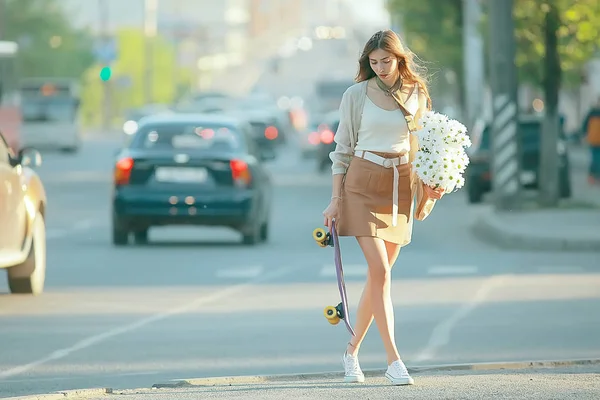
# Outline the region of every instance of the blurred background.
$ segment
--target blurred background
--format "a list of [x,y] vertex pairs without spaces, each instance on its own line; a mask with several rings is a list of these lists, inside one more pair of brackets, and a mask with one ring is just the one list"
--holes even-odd
[[[93,386],[136,387],[181,377],[337,370],[347,339],[344,327],[327,324],[322,307],[339,303],[331,248],[320,249],[311,237],[331,196],[330,159],[342,93],[354,82],[361,48],[376,30],[393,28],[427,68],[434,108],[466,124],[473,142],[465,188],[444,197],[428,220],[416,223],[413,243],[402,251],[393,273],[398,345],[407,365],[600,357],[600,264],[596,253],[600,250],[600,127],[589,121],[600,117],[600,3],[596,0],[537,0],[512,2],[512,27],[493,31],[489,0],[127,0],[0,0],[0,164],[0,267],[8,272],[0,275],[0,397]],[[514,40],[514,56],[504,64],[516,77],[519,197],[514,208],[500,210],[495,201],[491,126],[494,120],[490,41],[495,36]],[[354,238],[341,239],[352,314],[358,301],[368,269]],[[385,355],[373,325],[360,353],[363,368],[383,367]],[[557,114],[559,130],[546,130],[548,116]],[[545,67],[554,59],[558,67],[551,75]],[[549,167],[557,179],[543,179]]]

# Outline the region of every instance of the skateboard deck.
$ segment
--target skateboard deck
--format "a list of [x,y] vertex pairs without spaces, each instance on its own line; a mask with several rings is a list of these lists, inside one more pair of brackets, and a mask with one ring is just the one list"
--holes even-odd
[[335,221],[332,220],[331,233],[327,233],[323,228],[317,228],[313,233],[313,237],[321,247],[333,247],[334,251],[334,264],[335,264],[337,280],[341,301],[337,306],[329,306],[325,307],[324,312],[326,319],[333,325],[338,324],[340,320],[343,320],[349,333],[355,337],[355,333],[351,325],[348,308],[347,296],[344,278],[341,254],[338,237],[335,226]]

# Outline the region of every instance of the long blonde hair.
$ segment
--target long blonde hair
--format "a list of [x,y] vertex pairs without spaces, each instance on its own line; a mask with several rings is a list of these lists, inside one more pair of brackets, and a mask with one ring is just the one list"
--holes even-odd
[[356,82],[364,81],[377,76],[370,65],[369,54],[378,48],[391,53],[396,56],[398,60],[398,67],[400,75],[405,83],[418,84],[420,90],[425,94],[427,101],[427,108],[431,110],[431,100],[427,86],[426,79],[426,69],[415,62],[416,55],[409,50],[405,48],[397,34],[391,30],[383,30],[375,33],[366,43],[359,59],[359,70],[355,79]]

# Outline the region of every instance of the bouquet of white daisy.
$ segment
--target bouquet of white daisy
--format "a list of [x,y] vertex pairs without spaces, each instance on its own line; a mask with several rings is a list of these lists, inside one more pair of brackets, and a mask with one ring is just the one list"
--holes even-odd
[[413,163],[413,167],[418,177],[426,184],[434,188],[443,188],[445,193],[455,191],[464,186],[464,180],[463,175],[470,161],[464,150],[472,145],[465,126],[458,121],[436,112],[429,111],[424,113],[420,121],[422,128],[414,132],[419,141],[419,148],[416,153]]

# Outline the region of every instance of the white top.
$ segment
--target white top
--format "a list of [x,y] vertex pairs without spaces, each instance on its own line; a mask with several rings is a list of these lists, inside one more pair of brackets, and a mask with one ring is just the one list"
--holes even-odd
[[[367,95],[358,132],[358,138],[355,151],[360,150],[393,153],[405,153],[410,151],[410,142],[408,126],[405,119],[404,115],[400,109],[387,110],[377,106]],[[415,89],[405,103],[405,107],[414,115],[417,111],[419,107],[418,94],[418,90]]]

